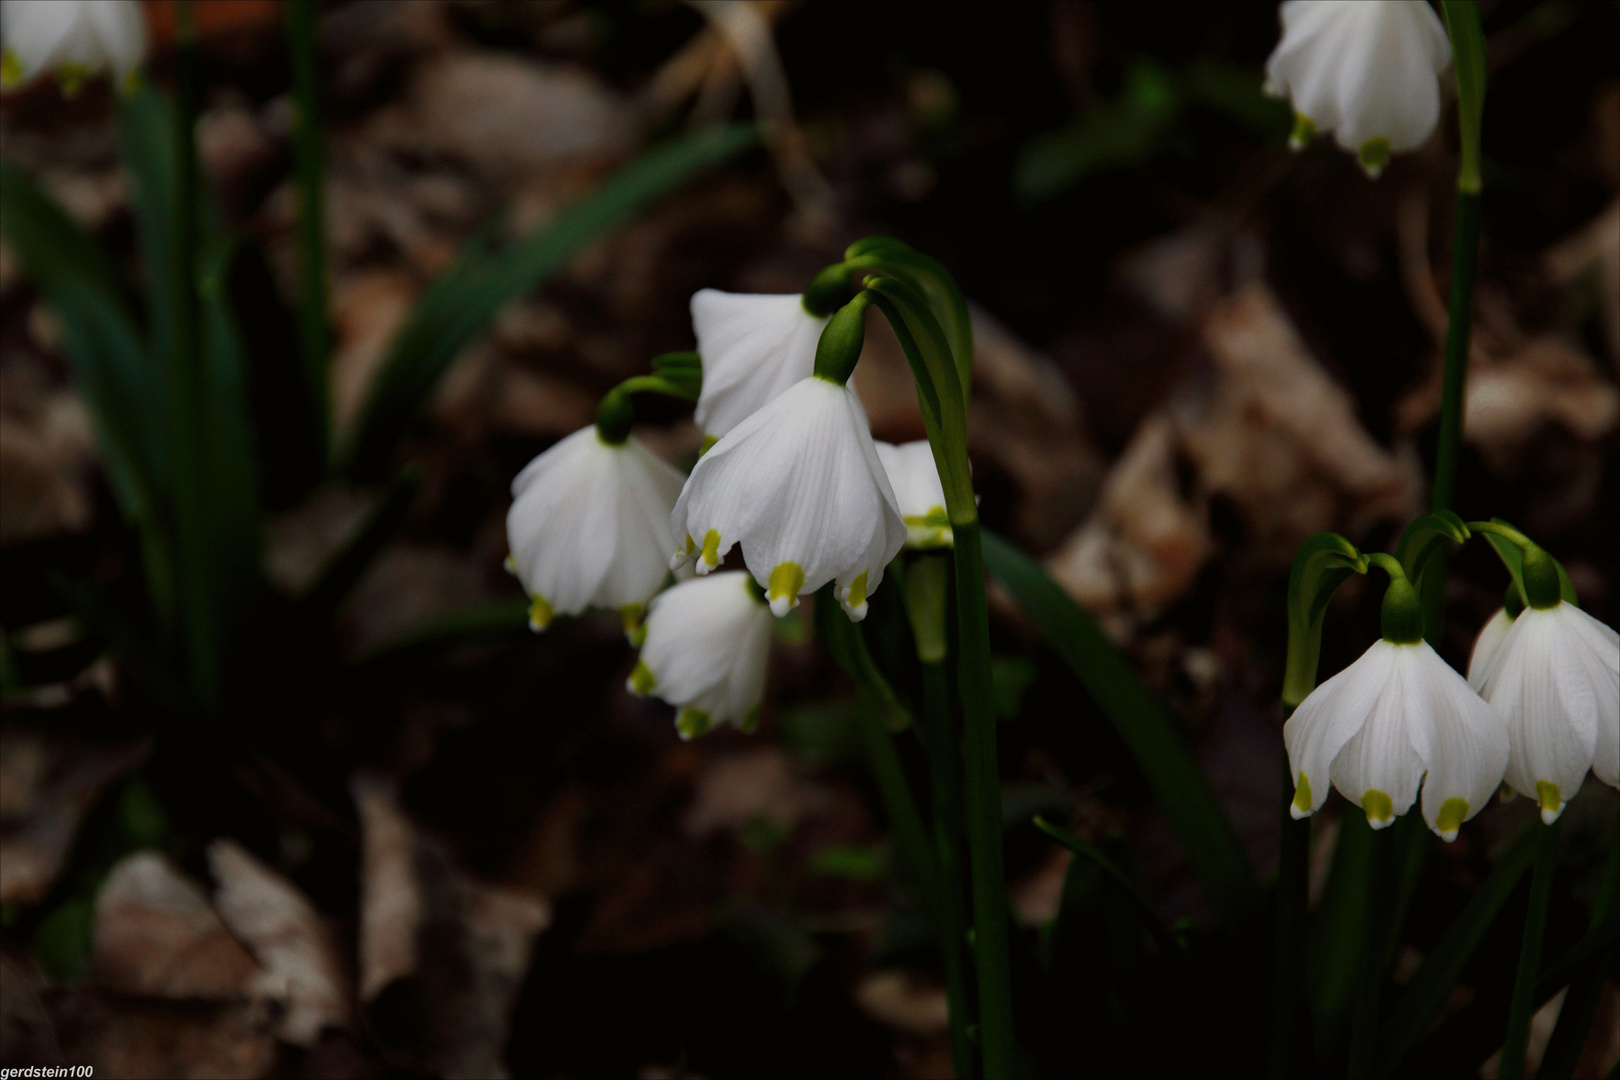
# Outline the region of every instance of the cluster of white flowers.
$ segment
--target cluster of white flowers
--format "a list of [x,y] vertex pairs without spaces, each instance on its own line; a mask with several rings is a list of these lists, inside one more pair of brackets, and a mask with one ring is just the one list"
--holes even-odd
[[1322,807],[1329,783],[1364,809],[1373,828],[1383,828],[1412,807],[1421,786],[1424,820],[1446,841],[1454,839],[1461,824],[1478,812],[1504,783],[1537,799],[1544,822],[1555,822],[1590,770],[1602,782],[1620,788],[1620,635],[1585,612],[1563,600],[1526,607],[1517,617],[1501,609],[1486,623],[1476,642],[1466,682],[1413,632],[1390,634],[1308,696],[1285,724],[1284,737],[1297,790],[1290,810],[1299,819]]
[[10,89],[25,84],[45,72],[54,72],[66,93],[73,93],[86,79],[108,70],[122,83],[127,83],[145,57],[147,44],[143,15],[136,0],[6,0],[0,7],[0,89]]
[[[772,623],[829,581],[849,618],[861,620],[889,562],[905,547],[943,547],[952,543],[943,491],[929,443],[875,444],[865,412],[852,387],[815,374],[816,347],[829,318],[808,312],[801,296],[731,294],[706,289],[693,296],[691,310],[704,375],[695,413],[707,446],[687,479],[632,436],[614,444],[594,426],[574,433],[534,459],[513,481],[508,527],[511,566],[531,598],[531,627],[541,631],[555,617],[598,607],[617,609],[641,655],[628,683],[634,693],[656,695],[678,708],[677,729],[687,739],[725,722],[749,730],[762,700]],[[746,571],[715,572],[731,549],[740,545]],[[679,576],[694,560],[697,577],[663,588],[673,569]]]
[[1377,177],[1391,153],[1414,149],[1428,140],[1439,122],[1441,99],[1438,77],[1452,61],[1448,33],[1426,0],[1287,0],[1281,5],[1282,37],[1266,65],[1266,91],[1289,99],[1297,115],[1293,146],[1301,149],[1315,133],[1332,133],[1341,147],[1356,154],[1367,174]]

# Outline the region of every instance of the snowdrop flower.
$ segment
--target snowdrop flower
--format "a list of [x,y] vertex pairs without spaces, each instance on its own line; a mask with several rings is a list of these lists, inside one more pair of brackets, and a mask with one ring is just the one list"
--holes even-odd
[[946,510],[946,502],[931,446],[925,439],[900,445],[876,442],[876,448],[907,528],[906,548],[927,549],[953,546],[953,536]]
[[836,314],[818,346],[815,374],[796,383],[733,428],[698,461],[673,511],[670,530],[683,540],[672,561],[677,566],[696,555],[698,574],[709,574],[735,544],[741,543],[745,562],[779,617],[798,605],[798,597],[834,580],[838,599],[851,620],[865,617],[868,594],[878,588],[885,567],[905,543],[907,529],[872,439],[865,413],[847,381],[862,344],[865,293]]
[[772,627],[771,613],[745,571],[726,571],[677,584],[654,598],[649,606],[641,655],[628,681],[628,688],[640,697],[652,693],[679,709],[675,725],[684,740],[704,733],[719,723],[730,723],[745,731],[754,730],[763,693]]
[[1384,603],[1384,637],[1347,668],[1316,688],[1285,723],[1284,736],[1297,791],[1290,811],[1297,820],[1322,807],[1330,784],[1363,808],[1372,827],[1379,830],[1410,809],[1422,787],[1422,813],[1430,828],[1447,841],[1454,839],[1461,824],[1477,813],[1497,790],[1509,757],[1508,735],[1501,717],[1420,637],[1421,618],[1416,594],[1391,557],[1377,554],[1371,560],[1392,568],[1392,581]]
[[704,377],[694,419],[707,437],[717,440],[782,392],[812,374],[818,340],[828,318],[810,313],[800,295],[768,295],[734,294],[706,288],[693,295],[690,307]]
[[65,93],[73,94],[87,78],[107,69],[126,85],[146,55],[146,34],[143,16],[136,0],[6,0],[0,7],[0,89],[11,89],[47,71],[55,71]]
[[509,565],[531,597],[530,627],[542,631],[556,614],[577,614],[589,605],[619,610],[633,639],[645,604],[658,591],[668,575],[668,553],[674,544],[668,517],[684,478],[632,436],[617,444],[605,441],[595,425],[568,436],[530,462],[512,482],[513,503],[508,514]]
[[1525,551],[1524,582],[1530,602],[1507,631],[1488,663],[1482,693],[1507,722],[1511,745],[1506,781],[1519,792],[1535,793],[1544,823],[1551,824],[1579,789],[1589,768],[1600,781],[1620,788],[1620,634],[1559,597],[1556,571],[1543,551]]
[[1451,63],[1451,46],[1443,24],[1425,0],[1289,0],[1281,5],[1282,37],[1266,64],[1267,91],[1291,100],[1297,119],[1292,145],[1300,149],[1316,132],[1332,132],[1340,145],[1355,154],[1368,174],[1377,177],[1391,153],[1415,149],[1427,140],[1438,123],[1441,102],[1438,75]]

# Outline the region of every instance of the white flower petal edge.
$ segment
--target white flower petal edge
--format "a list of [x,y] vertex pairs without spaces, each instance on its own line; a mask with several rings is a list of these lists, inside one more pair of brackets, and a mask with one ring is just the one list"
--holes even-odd
[[877,441],[875,445],[907,529],[906,547],[919,550],[953,546],[954,539],[946,509],[944,493],[931,446],[925,439],[898,445]]
[[1359,156],[1368,172],[1376,176],[1388,153],[1413,149],[1427,140],[1438,123],[1441,102],[1438,76],[1450,64],[1451,48],[1444,26],[1425,0],[1287,0],[1281,7],[1282,37],[1267,63],[1267,88],[1290,99],[1295,110],[1319,132],[1332,132],[1341,146]]
[[1467,677],[1468,685],[1478,693],[1482,693],[1492,667],[1502,644],[1515,621],[1503,608],[1499,608],[1480,630],[1470,657]]
[[718,439],[789,387],[812,374],[818,339],[828,320],[806,312],[800,295],[733,294],[705,288],[692,296],[690,309],[704,377],[694,420],[706,435]]
[[1511,750],[1506,779],[1516,790],[1536,797],[1545,823],[1554,822],[1579,788],[1589,768],[1604,782],[1615,786],[1620,767],[1620,634],[1568,603],[1544,609],[1528,608],[1520,614],[1499,648],[1482,692],[1507,721]]
[[880,585],[885,567],[904,545],[907,531],[868,429],[864,412],[851,388],[814,376],[800,381],[739,424],[700,459],[682,491],[671,518],[671,533],[683,539],[672,565],[697,555],[699,575],[714,570],[734,544],[741,544],[745,563],[767,595],[774,613],[780,616],[798,605],[798,597],[834,580],[840,604],[854,621],[865,617],[868,595]]
[[6,0],[0,7],[0,36],[5,44],[0,59],[0,87],[8,89],[26,82],[48,70],[58,71],[69,91],[84,78],[109,68],[120,80],[126,80],[146,56],[146,36],[144,18],[137,0]]
[[627,685],[637,695],[654,694],[679,709],[676,724],[683,739],[698,735],[721,723],[730,723],[742,730],[752,730],[763,694],[772,628],[771,613],[757,595],[745,571],[725,571],[675,585],[651,600],[646,621],[646,635],[641,654]]
[[617,446],[604,443],[593,425],[568,436],[530,462],[511,483],[514,500],[507,517],[510,564],[532,599],[531,626],[542,630],[556,614],[577,614],[590,605],[621,610],[629,628],[639,621],[642,606],[660,589],[668,574],[668,552],[675,542],[669,530],[669,514],[684,480],[680,472],[657,457],[633,436]]
[[1350,666],[1314,690],[1287,721],[1283,732],[1297,789],[1291,813],[1298,819],[1322,807],[1329,782],[1365,810],[1373,828],[1383,828],[1412,807],[1422,786],[1424,819],[1442,839],[1454,839],[1461,824],[1480,810],[1499,785],[1509,755],[1508,738],[1501,718],[1426,643],[1400,644],[1380,640]]

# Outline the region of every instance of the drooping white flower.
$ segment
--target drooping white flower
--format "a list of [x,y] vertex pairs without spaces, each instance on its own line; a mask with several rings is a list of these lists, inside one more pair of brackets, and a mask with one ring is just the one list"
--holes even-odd
[[812,374],[818,339],[828,319],[807,312],[800,295],[764,295],[728,293],[705,288],[692,296],[690,308],[703,370],[702,387],[694,418],[705,435],[717,440],[785,390]]
[[1377,177],[1390,153],[1415,149],[1427,140],[1438,123],[1441,102],[1438,76],[1451,62],[1451,46],[1444,26],[1425,0],[1287,0],[1281,5],[1282,37],[1266,64],[1267,91],[1288,98],[1301,122],[1296,127],[1294,144],[1298,149],[1314,132],[1332,132],[1341,146],[1357,155],[1368,174]]
[[675,724],[683,739],[699,735],[718,724],[730,723],[745,731],[753,730],[763,693],[772,629],[771,613],[744,571],[725,571],[675,585],[652,599],[649,606],[641,655],[626,685],[636,695],[653,694],[679,709]]
[[1467,679],[1469,685],[1477,693],[1482,693],[1490,671],[1502,644],[1515,621],[1514,617],[1509,615],[1505,608],[1499,608],[1480,630],[1470,657]]
[[926,439],[899,445],[876,441],[877,451],[896,498],[898,507],[907,528],[906,548],[917,549],[952,547],[953,536],[946,510],[946,500],[931,446]]
[[1512,787],[1537,799],[1543,820],[1550,824],[1577,792],[1589,768],[1603,783],[1620,787],[1620,634],[1570,603],[1559,602],[1548,608],[1527,607],[1517,618],[1499,646],[1487,674],[1482,694],[1506,720],[1512,747],[1505,778]]
[[1297,789],[1291,811],[1297,820],[1319,809],[1327,797],[1328,782],[1364,809],[1373,828],[1382,828],[1410,808],[1422,786],[1422,810],[1429,827],[1449,842],[1461,824],[1483,808],[1498,787],[1508,760],[1508,735],[1503,721],[1425,641],[1405,645],[1382,639],[1343,671],[1319,685],[1285,723],[1284,736]]
[[73,93],[84,80],[109,69],[121,82],[127,82],[145,57],[147,44],[144,19],[137,0],[6,0],[0,7],[0,88],[9,89],[29,81],[46,71],[55,71],[66,93]]
[[617,609],[624,615],[627,632],[635,631],[645,604],[658,590],[668,575],[668,552],[674,544],[668,518],[684,480],[680,472],[656,456],[633,436],[618,444],[608,444],[593,425],[568,436],[530,462],[512,482],[513,503],[506,518],[511,566],[531,598],[531,627],[543,630],[555,614],[577,614],[589,606]]
[[884,568],[906,542],[906,527],[873,442],[864,411],[850,387],[814,375],[794,385],[737,425],[699,460],[680,495],[671,519],[671,531],[683,540],[672,561],[677,565],[696,555],[699,575],[713,571],[734,544],[741,544],[745,562],[779,617],[798,605],[798,597],[835,580],[839,601],[853,620],[865,617],[868,594],[881,583]]

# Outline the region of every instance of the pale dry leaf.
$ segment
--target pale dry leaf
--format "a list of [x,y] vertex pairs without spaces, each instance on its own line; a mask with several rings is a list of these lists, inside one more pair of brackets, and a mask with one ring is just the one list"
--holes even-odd
[[397,786],[390,778],[362,772],[350,784],[360,822],[362,839],[360,894],[360,1001],[369,1003],[388,985],[415,972],[417,964],[417,939],[422,917],[422,900],[415,867],[412,828],[398,804]]
[[221,838],[210,844],[207,852],[210,868],[218,884],[214,905],[227,926],[251,950],[263,970],[253,979],[252,992],[283,1006],[276,1026],[279,1038],[304,1048],[313,1045],[328,1028],[347,1028],[351,1014],[351,991],[345,965],[321,915],[298,889],[234,841]]
[[943,988],[908,971],[887,969],[868,976],[858,985],[855,994],[856,1002],[866,1015],[888,1027],[913,1035],[926,1036],[946,1030],[949,1025],[949,1006]]
[[245,999],[259,968],[241,944],[229,933],[199,885],[181,875],[161,854],[145,850],[125,857],[113,867],[96,896],[92,962],[96,982],[112,990],[138,996],[185,999]]
[[790,832],[803,819],[825,811],[830,805],[829,795],[822,787],[797,774],[790,760],[779,748],[762,747],[712,760],[698,780],[695,798],[683,821],[688,835],[699,836],[722,830],[740,828],[757,819],[768,819]]
[[335,337],[332,354],[330,379],[335,429],[345,433],[357,416],[389,344],[416,299],[418,287],[413,278],[395,271],[378,270],[343,278],[333,297]]

